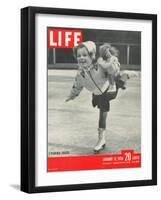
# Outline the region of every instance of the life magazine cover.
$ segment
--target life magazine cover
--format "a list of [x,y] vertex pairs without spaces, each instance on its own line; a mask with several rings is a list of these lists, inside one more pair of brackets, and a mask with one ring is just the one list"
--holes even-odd
[[48,79],[48,146],[47,152],[48,160],[48,172],[91,170],[130,168],[136,168],[141,167],[141,32],[133,31],[111,30],[90,29],[62,27],[47,27],[47,57]]

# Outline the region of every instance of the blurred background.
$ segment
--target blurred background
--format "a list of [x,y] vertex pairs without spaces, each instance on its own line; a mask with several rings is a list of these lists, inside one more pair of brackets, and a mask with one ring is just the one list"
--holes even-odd
[[[119,60],[121,64],[121,69],[131,69],[140,70],[141,64],[141,32],[133,31],[104,30],[94,29],[81,29],[83,37],[83,41],[91,40],[91,41],[95,42],[98,51],[99,46],[107,42],[116,47],[119,51]],[[51,48],[49,49],[48,50],[48,69],[63,69],[61,68],[69,69],[73,69],[77,68],[76,64],[76,60],[74,59],[72,49],[68,48],[63,49],[55,48],[57,49]],[[64,29],[68,29],[66,28],[61,28]]]

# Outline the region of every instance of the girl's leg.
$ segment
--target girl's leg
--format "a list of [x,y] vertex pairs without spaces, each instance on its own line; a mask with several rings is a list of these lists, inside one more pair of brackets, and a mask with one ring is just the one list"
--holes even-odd
[[100,109],[99,114],[99,128],[106,129],[106,123],[107,115],[107,111],[104,111]]
[[105,140],[105,135],[106,123],[107,115],[107,111],[104,111],[100,109],[99,116],[99,121],[98,136],[98,141],[94,149],[95,154],[96,153],[100,153],[98,152],[103,149],[105,146],[106,141]]

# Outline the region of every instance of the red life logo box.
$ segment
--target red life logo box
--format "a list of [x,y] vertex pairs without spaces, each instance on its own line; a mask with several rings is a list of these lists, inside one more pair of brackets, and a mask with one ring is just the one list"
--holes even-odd
[[61,29],[48,29],[48,48],[73,48],[73,47],[78,45],[78,44],[82,43],[82,31],[78,30]]

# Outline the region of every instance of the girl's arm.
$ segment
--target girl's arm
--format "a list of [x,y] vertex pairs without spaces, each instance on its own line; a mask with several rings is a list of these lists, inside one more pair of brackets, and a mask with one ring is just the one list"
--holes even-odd
[[83,87],[80,80],[79,79],[79,73],[76,77],[71,90],[69,95],[66,100],[66,102],[74,99],[79,95],[83,88]]

